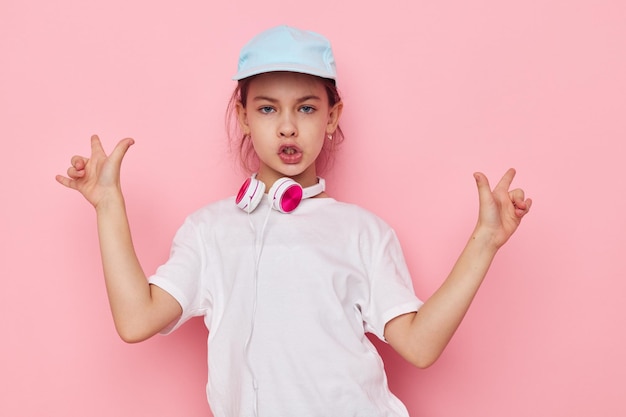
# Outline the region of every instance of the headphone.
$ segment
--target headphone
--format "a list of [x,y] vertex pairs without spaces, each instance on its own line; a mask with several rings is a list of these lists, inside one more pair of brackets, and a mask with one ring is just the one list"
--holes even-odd
[[[268,193],[268,199],[272,208],[283,213],[289,213],[296,209],[302,199],[313,197],[325,191],[325,179],[318,177],[318,184],[304,188],[298,183],[292,179],[287,177],[282,177],[275,181]],[[236,197],[236,206],[249,213],[258,206],[265,191],[266,186],[263,182],[257,179],[255,173],[243,183]]]

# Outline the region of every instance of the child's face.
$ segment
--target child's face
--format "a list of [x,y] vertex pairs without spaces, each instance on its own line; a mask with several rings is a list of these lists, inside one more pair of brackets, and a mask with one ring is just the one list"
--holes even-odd
[[238,104],[238,119],[244,133],[250,135],[254,149],[260,161],[258,176],[269,188],[278,178],[286,176],[291,177],[305,187],[316,183],[315,161],[319,155],[327,135],[335,131],[341,111],[341,102],[330,108],[327,92],[321,80],[313,76],[289,72],[272,72],[256,76],[249,84],[246,108]]

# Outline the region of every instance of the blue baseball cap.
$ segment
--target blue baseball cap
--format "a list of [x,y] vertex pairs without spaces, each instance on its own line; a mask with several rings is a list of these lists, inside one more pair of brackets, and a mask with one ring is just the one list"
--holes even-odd
[[251,76],[269,72],[281,71],[296,72],[336,80],[336,70],[334,57],[329,40],[317,33],[283,25],[266,30],[252,39],[242,48],[239,56],[238,71],[232,80],[240,80]]

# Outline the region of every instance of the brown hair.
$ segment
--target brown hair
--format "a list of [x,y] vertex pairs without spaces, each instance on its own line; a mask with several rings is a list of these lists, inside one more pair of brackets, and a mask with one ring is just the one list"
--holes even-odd
[[[238,80],[238,84],[232,94],[227,107],[226,116],[226,128],[231,151],[237,149],[242,168],[249,173],[256,171],[258,168],[258,159],[252,145],[252,143],[247,136],[242,133],[237,119],[236,105],[240,102],[245,109],[247,98],[250,83],[254,76]],[[316,172],[320,173],[331,167],[334,154],[339,144],[343,141],[344,137],[341,127],[338,125],[333,135],[332,140],[325,140],[321,152],[316,161]],[[341,96],[334,80],[319,77],[325,87],[328,97],[330,107],[341,101]]]

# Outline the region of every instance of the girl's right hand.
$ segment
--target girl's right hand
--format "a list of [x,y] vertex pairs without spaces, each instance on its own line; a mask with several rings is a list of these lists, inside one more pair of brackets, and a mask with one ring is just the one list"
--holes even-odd
[[67,187],[78,191],[95,207],[110,197],[121,196],[120,176],[121,162],[129,147],[134,144],[134,140],[130,138],[123,139],[119,142],[111,153],[107,156],[97,135],[92,135],[91,140],[91,157],[75,156],[71,157],[71,165],[67,171],[67,177],[58,174],[55,179],[61,184]]

